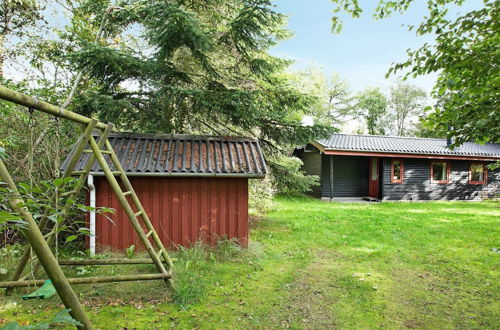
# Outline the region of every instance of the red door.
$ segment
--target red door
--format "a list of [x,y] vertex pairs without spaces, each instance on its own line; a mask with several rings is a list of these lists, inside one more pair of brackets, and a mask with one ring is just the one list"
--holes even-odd
[[379,192],[379,158],[369,158],[369,196],[373,198],[378,198]]

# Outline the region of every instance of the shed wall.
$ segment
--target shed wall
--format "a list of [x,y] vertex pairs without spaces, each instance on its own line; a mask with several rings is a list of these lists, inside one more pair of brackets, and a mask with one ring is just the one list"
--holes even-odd
[[391,158],[385,158],[383,162],[383,200],[479,200],[485,197],[490,197],[499,189],[500,179],[500,171],[488,171],[488,179],[486,185],[468,184],[469,166],[469,161],[463,160],[450,160],[450,181],[446,184],[430,183],[430,172],[431,160],[427,159],[403,159],[404,166],[403,183],[390,183],[391,167]]
[[[248,241],[248,179],[239,178],[137,177],[129,177],[131,182],[164,245],[171,248],[180,245],[185,247],[201,239],[213,245],[219,237],[235,238],[244,246]],[[96,191],[96,206],[109,207],[116,209],[116,214],[106,214],[113,222],[109,220],[103,215],[96,215],[96,244],[100,247],[109,247],[113,249],[122,250],[132,245],[142,247],[139,239],[114,193],[104,177],[95,177]]]

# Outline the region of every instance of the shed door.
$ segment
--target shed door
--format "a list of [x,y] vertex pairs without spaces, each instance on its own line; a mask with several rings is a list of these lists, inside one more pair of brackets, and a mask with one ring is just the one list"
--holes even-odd
[[379,192],[379,158],[369,158],[369,196],[374,198],[378,198]]

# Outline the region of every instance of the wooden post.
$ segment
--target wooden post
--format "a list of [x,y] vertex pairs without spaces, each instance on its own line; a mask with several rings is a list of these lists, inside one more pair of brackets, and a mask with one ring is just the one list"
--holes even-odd
[[[156,273],[154,274],[137,274],[127,275],[107,276],[91,277],[69,278],[66,279],[69,284],[80,284],[103,283],[129,281],[159,280],[160,279],[170,278],[170,274],[164,274]],[[11,287],[24,287],[37,285],[40,286],[44,284],[45,280],[25,280],[21,281],[12,281],[0,282],[0,288]]]
[[329,158],[330,176],[329,175],[330,183],[330,201],[333,201],[334,193],[334,156],[330,156]]
[[[43,101],[39,100],[35,97],[28,96],[5,87],[0,85],[0,98],[23,106],[47,113],[54,116],[70,120],[77,123],[86,125],[90,123],[91,119],[89,118],[70,111]],[[100,129],[106,129],[106,123],[98,122],[96,127]]]
[[[88,141],[98,121],[97,119],[92,119],[83,132],[78,141],[73,155],[70,160],[69,164],[63,174],[63,178],[71,176],[71,174],[85,147],[88,143]],[[31,257],[30,248],[27,247],[11,279],[12,281],[16,281],[20,279]],[[47,225],[48,221],[48,214],[45,213],[40,220],[38,224],[38,228],[43,231]],[[69,208],[68,202],[63,208],[63,214],[66,214]],[[53,241],[53,234],[47,241],[47,243],[50,247]],[[9,288],[5,291],[5,295],[10,295],[13,288]],[[79,183],[78,187],[75,188],[75,194],[77,193],[83,184]],[[51,200],[54,200],[58,196],[54,193]],[[37,263],[33,268],[36,270],[38,267]]]
[[26,207],[21,207],[24,203],[20,196],[19,192],[2,160],[0,158],[0,176],[3,182],[7,183],[8,188],[12,191],[13,195],[10,200],[11,207],[14,211],[19,213],[27,224],[27,228],[22,228],[21,231],[28,241],[37,257],[54,286],[57,292],[67,309],[70,309],[70,315],[82,324],[81,328],[86,329],[93,329],[92,325],[80,303],[70,284],[66,278],[59,265],[32,216]]
[[58,260],[59,265],[66,265],[70,266],[79,265],[119,265],[142,264],[153,264],[152,259],[85,259],[81,260]]

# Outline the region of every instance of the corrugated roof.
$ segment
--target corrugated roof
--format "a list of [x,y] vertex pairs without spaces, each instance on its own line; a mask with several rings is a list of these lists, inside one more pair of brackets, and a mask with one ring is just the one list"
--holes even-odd
[[[228,176],[251,177],[264,177],[267,173],[267,167],[258,140],[248,138],[181,135],[167,135],[124,133],[111,133],[108,139],[127,174],[137,176],[148,175],[204,176]],[[81,171],[90,154],[83,154],[77,164],[75,171]],[[92,169],[93,174],[104,174],[96,161]],[[65,169],[74,149],[63,163]],[[109,157],[105,156],[110,165]]]
[[326,150],[345,151],[374,152],[431,155],[481,157],[485,157],[500,158],[500,144],[489,143],[482,145],[471,142],[467,142],[452,150],[448,148],[446,139],[424,138],[385,136],[366,135],[344,134],[333,134],[328,138],[316,142]]

